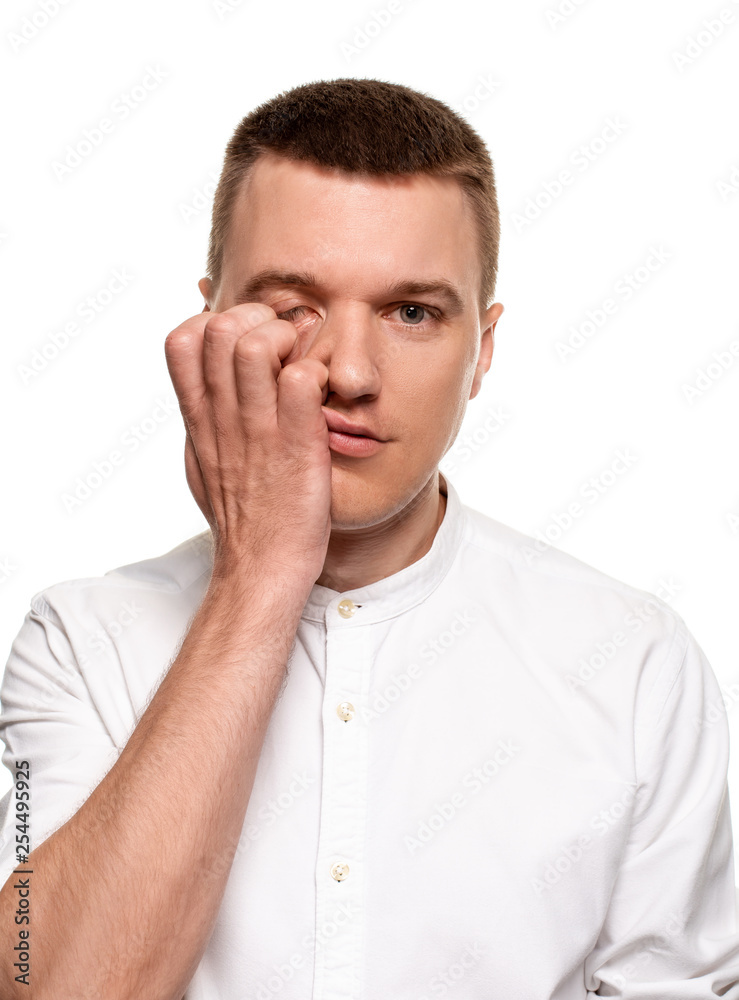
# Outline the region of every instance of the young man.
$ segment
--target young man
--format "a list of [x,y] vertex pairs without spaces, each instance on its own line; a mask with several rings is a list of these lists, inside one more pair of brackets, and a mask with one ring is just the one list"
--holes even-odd
[[[434,997],[576,1000],[590,996],[668,1000],[739,996],[739,958],[727,775],[728,725],[705,712],[721,696],[714,674],[681,618],[666,605],[465,506],[438,469],[490,364],[501,305],[494,302],[499,225],[492,164],[481,138],[443,103],[407,88],[374,80],[349,79],[298,86],[245,117],[229,145],[214,207],[204,311],[168,334],[165,353],[186,426],[186,478],[210,528],[167,554],[90,579],[57,584],[37,595],[12,649],[1,690],[6,767],[25,776],[3,802],[0,996],[82,998],[364,1000]],[[17,841],[17,815],[29,815],[31,841]]]

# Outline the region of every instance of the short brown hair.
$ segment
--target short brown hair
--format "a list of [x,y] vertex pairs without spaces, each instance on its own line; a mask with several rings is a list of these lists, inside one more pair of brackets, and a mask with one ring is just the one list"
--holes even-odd
[[301,85],[280,94],[257,107],[240,122],[227,146],[220,179],[215,193],[206,272],[216,288],[220,282],[223,257],[233,206],[242,181],[260,154],[271,152],[287,158],[369,175],[394,175],[420,173],[456,177],[468,199],[477,223],[481,269],[479,304],[482,311],[493,301],[497,276],[500,223],[493,167],[489,152],[477,132],[458,114],[440,100],[402,85],[374,79],[344,78]]

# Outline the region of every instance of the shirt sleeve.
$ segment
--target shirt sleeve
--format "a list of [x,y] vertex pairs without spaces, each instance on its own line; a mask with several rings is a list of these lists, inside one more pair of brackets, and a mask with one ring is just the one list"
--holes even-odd
[[729,750],[729,731],[721,691],[706,657],[679,617],[673,613],[676,625],[667,657],[648,694],[638,693],[634,739],[638,789],[629,837],[606,917],[595,946],[585,964],[587,997],[616,997],[622,1000],[739,1000],[739,948],[731,818],[727,778]]
[[[0,688],[0,735],[5,745],[1,762],[15,780],[15,761],[27,761],[30,766],[30,796],[28,816],[31,849],[35,848],[77,811],[115,761],[119,752],[88,691],[66,630],[58,615],[44,600],[42,595],[36,595],[12,645]],[[4,883],[16,865],[16,791],[12,786],[0,801],[0,885]]]

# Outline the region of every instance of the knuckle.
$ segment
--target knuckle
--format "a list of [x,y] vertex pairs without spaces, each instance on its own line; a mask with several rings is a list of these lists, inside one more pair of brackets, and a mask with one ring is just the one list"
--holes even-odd
[[262,360],[272,349],[269,338],[264,334],[254,331],[244,335],[236,342],[235,349],[235,353],[241,358],[247,361],[255,361]]
[[171,331],[166,337],[164,343],[165,351],[168,356],[176,354],[189,345],[191,337],[190,331],[184,327],[180,326]]
[[276,313],[271,307],[263,303],[247,303],[237,307],[240,311],[244,322],[250,327],[254,327],[276,318]]
[[238,324],[234,317],[223,314],[215,314],[212,318],[207,321],[204,330],[204,338],[210,342],[216,339],[220,339],[234,334],[238,328]]
[[328,369],[324,364],[316,359],[304,358],[287,365],[282,374],[289,373],[288,378],[294,379],[296,383],[303,385],[319,386],[325,379],[328,375]]
[[282,369],[279,375],[279,380],[281,384],[286,385],[301,386],[311,384],[314,380],[309,370],[300,362],[295,362],[288,365]]

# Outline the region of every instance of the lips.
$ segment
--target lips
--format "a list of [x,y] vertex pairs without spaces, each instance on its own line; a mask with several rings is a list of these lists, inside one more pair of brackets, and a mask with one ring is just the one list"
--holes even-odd
[[378,436],[375,431],[367,425],[353,422],[336,411],[323,407],[325,417],[329,433],[329,447],[334,455],[343,456],[354,459],[368,458],[382,451],[381,445],[387,442]]
[[328,429],[331,431],[343,434],[366,437],[378,441],[383,441],[373,430],[365,425],[352,422],[335,411],[322,407],[325,416]]

